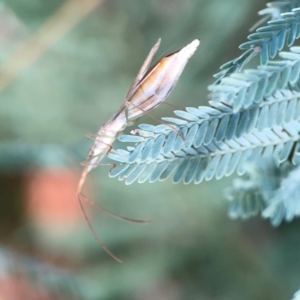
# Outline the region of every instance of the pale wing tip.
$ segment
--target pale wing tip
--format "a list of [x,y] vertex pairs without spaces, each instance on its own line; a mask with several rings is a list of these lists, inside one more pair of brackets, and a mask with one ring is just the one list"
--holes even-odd
[[198,39],[193,40],[189,45],[188,43],[187,47],[190,47],[192,49],[194,49],[194,52],[196,50],[200,43],[200,40]]
[[191,57],[195,52],[200,43],[200,40],[198,39],[196,39],[194,40],[182,49],[180,52],[183,51],[187,56]]
[[199,40],[201,39],[195,39],[192,43],[198,44],[196,45],[198,46],[199,45],[201,41]]

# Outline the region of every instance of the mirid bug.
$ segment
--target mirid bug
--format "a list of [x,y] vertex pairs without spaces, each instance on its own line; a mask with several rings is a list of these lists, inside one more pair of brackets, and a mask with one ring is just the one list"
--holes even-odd
[[93,169],[97,167],[105,157],[111,150],[114,142],[120,133],[134,120],[148,113],[166,100],[178,81],[183,70],[189,59],[195,52],[200,42],[198,39],[193,41],[178,51],[164,57],[155,65],[148,69],[153,57],[157,51],[160,44],[161,39],[159,39],[152,48],[132,84],[122,104],[117,113],[112,116],[108,122],[101,126],[95,138],[94,144],[90,148],[85,166],[78,184],[77,195],[85,218],[95,237],[101,246],[107,253],[120,262],[122,261],[113,254],[99,238],[92,227],[85,212],[81,199],[82,196],[91,204],[111,215],[117,218],[128,221],[140,223],[147,223],[150,221],[144,220],[137,220],[119,216],[97,205],[89,199],[81,192],[88,173]]

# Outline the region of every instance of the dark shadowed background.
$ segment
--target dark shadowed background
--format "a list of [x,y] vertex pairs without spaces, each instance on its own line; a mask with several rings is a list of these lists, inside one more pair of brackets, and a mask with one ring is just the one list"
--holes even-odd
[[[222,197],[223,189],[231,184],[232,178],[211,181],[196,185],[173,184],[169,181],[152,184],[135,184],[128,186],[118,180],[108,178],[108,167],[102,166],[91,173],[85,189],[91,198],[101,205],[122,215],[151,220],[151,225],[143,226],[121,222],[85,205],[95,229],[101,238],[125,263],[119,264],[104,252],[93,237],[81,214],[75,192],[81,169],[80,163],[84,160],[93,141],[85,137],[86,132],[96,133],[100,126],[117,110],[138,70],[155,41],[162,38],[158,56],[178,49],[196,38],[202,39],[199,48],[187,65],[179,82],[169,101],[180,107],[207,105],[207,85],[214,83],[212,75],[218,72],[219,66],[241,54],[238,45],[246,41],[248,30],[259,18],[256,13],[265,7],[266,1],[212,0],[125,0],[8,0],[0,2],[0,227],[0,298],[5,300],[34,299],[170,299],[238,299],[290,299],[300,282],[299,261],[299,220],[274,230],[266,220],[232,221],[227,217],[227,206]],[[173,116],[171,106],[162,105],[152,113],[158,119],[164,116]],[[138,123],[159,124],[147,115],[126,131],[136,128]]]

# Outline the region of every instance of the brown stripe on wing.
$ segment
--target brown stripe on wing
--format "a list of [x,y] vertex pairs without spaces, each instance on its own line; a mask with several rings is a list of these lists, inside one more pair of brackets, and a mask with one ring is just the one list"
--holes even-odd
[[137,118],[155,108],[165,101],[168,96],[174,87],[175,85],[174,83],[171,87],[171,84],[168,89],[169,90],[164,89],[165,93],[166,91],[166,96],[162,97],[158,94],[156,93],[152,95],[147,98],[137,106],[133,103],[130,103],[128,109],[128,115],[130,120],[133,120]]

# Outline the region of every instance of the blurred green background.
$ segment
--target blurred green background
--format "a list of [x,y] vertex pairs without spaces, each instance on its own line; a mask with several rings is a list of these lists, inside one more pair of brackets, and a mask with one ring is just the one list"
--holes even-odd
[[[257,12],[265,7],[266,1],[210,0],[106,0],[8,0],[0,2],[0,173],[0,299],[6,299],[186,299],[289,299],[300,283],[299,260],[299,221],[273,229],[266,220],[234,221],[228,220],[226,203],[222,198],[223,189],[231,184],[232,178],[195,185],[174,185],[169,181],[160,183],[125,186],[123,182],[108,178],[108,167],[103,166],[90,173],[86,189],[91,198],[106,208],[125,216],[152,220],[151,225],[143,226],[117,221],[85,204],[94,227],[100,237],[125,263],[119,264],[104,252],[93,237],[79,210],[75,192],[81,169],[80,162],[84,160],[92,141],[84,137],[87,132],[96,133],[101,125],[118,109],[132,81],[150,49],[159,36],[162,40],[158,56],[168,51],[175,51],[197,37],[201,39],[200,47],[190,61],[169,101],[181,107],[207,105],[207,86],[215,81],[211,76],[219,71],[219,66],[239,55],[238,45],[246,41],[248,30],[258,19]],[[173,116],[171,106],[162,105],[152,113],[156,117]],[[158,123],[145,115],[128,132],[141,123]],[[14,295],[16,289],[20,289],[20,294]]]

